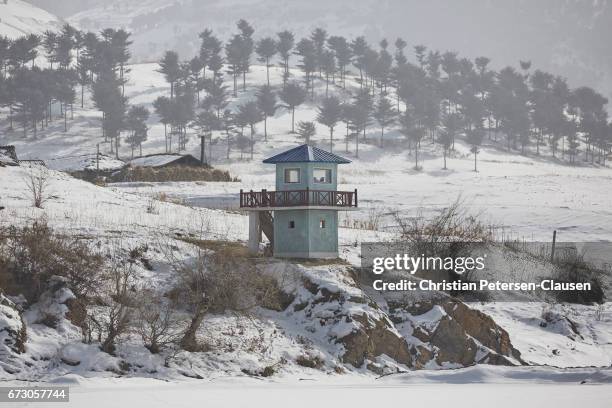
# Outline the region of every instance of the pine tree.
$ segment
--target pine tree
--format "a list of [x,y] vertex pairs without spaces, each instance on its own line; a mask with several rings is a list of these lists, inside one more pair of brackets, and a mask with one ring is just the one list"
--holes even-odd
[[351,61],[352,55],[351,49],[349,44],[345,38],[340,36],[333,36],[328,39],[328,46],[334,53],[335,58],[339,69],[340,79],[342,82],[342,87],[345,88],[345,80],[346,68],[350,65]]
[[396,114],[391,103],[385,95],[381,95],[375,108],[373,115],[378,122],[381,128],[380,147],[382,148],[383,146],[384,130],[396,122]]
[[281,57],[282,61],[282,65],[284,69],[283,80],[283,88],[286,86],[289,75],[289,59],[291,55],[294,45],[294,35],[289,31],[282,31],[277,34],[278,38],[277,44],[277,48],[278,52]]
[[336,69],[336,63],[335,58],[333,52],[329,51],[324,51],[321,56],[320,64],[320,68],[325,75],[326,87],[326,92],[325,96],[328,97],[329,93],[329,82],[330,76],[334,76]]
[[259,61],[265,63],[266,69],[267,84],[269,87],[270,83],[269,69],[270,67],[270,59],[277,53],[277,49],[276,42],[271,37],[267,37],[262,39],[257,43],[256,52],[259,57]]
[[158,116],[161,123],[164,124],[164,133],[166,145],[166,152],[168,152],[168,141],[167,126],[171,120],[171,100],[164,96],[159,96],[153,103],[154,110],[156,115]]
[[239,53],[240,51],[240,69],[242,73],[243,79],[243,91],[247,90],[246,89],[246,74],[250,69],[250,60],[254,50],[254,42],[252,38],[254,31],[253,27],[245,20],[239,20],[237,24],[240,34],[241,39]]
[[447,159],[448,153],[452,145],[455,138],[461,127],[461,116],[456,113],[450,113],[444,117],[442,125],[444,126],[441,131],[438,135],[438,143],[442,146],[443,150],[444,164],[443,170],[447,170]]
[[243,57],[242,54],[243,44],[242,46],[243,38],[239,35],[234,35],[229,42],[225,45],[226,60],[228,65],[228,73],[232,75],[233,81],[233,96],[237,98],[237,78],[242,68],[242,62]]
[[207,79],[204,82],[204,88],[208,94],[201,104],[204,109],[212,109],[216,111],[218,119],[220,116],[220,112],[228,105],[229,101],[229,93],[227,88],[221,80]]
[[341,121],[343,117],[343,112],[342,105],[339,99],[335,96],[331,96],[324,99],[322,103],[318,108],[317,122],[318,122],[329,128],[330,134],[330,152],[334,151],[333,150],[333,139],[334,129],[339,121]]
[[250,101],[239,106],[237,115],[240,117],[243,122],[247,124],[250,128],[250,144],[251,148],[250,155],[252,161],[254,154],[253,150],[255,142],[254,139],[255,129],[255,125],[262,120],[262,113],[259,109],[256,102]]
[[300,138],[304,140],[305,144],[310,144],[312,138],[316,133],[316,128],[314,122],[308,121],[298,121],[298,128],[297,133]]
[[296,54],[300,56],[301,60],[298,66],[304,73],[306,92],[311,88],[314,93],[314,81],[313,74],[317,68],[317,64],[316,53],[314,43],[310,40],[305,38],[300,40],[296,46]]
[[257,105],[260,111],[262,112],[264,121],[264,137],[267,142],[267,118],[274,115],[278,107],[275,94],[272,89],[269,85],[263,85],[258,91],[256,95],[257,99]]
[[158,71],[163,74],[166,80],[170,85],[170,98],[173,99],[175,92],[175,85],[179,78],[180,78],[181,72],[179,61],[179,57],[177,53],[173,51],[166,51],[163,58],[159,63],[160,67]]
[[467,131],[467,141],[471,147],[471,151],[474,155],[474,171],[478,173],[477,162],[477,156],[484,137],[484,130],[481,126],[477,126]]
[[288,83],[285,87],[279,94],[281,100],[286,104],[284,107],[291,111],[292,116],[292,120],[291,133],[295,133],[294,127],[295,119],[295,108],[305,102],[306,98],[306,90],[300,86],[296,83]]
[[133,159],[135,147],[139,147],[140,151],[140,156],[142,156],[142,144],[147,138],[148,128],[146,122],[151,114],[144,106],[131,106],[126,116],[125,129],[130,132],[129,136],[126,138],[126,142],[130,145],[132,153],[132,157]]

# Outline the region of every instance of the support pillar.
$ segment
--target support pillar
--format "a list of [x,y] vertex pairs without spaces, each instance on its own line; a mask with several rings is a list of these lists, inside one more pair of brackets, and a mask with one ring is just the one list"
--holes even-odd
[[249,211],[249,241],[248,246],[250,251],[255,254],[259,252],[259,245],[262,240],[262,232],[259,215],[258,211]]

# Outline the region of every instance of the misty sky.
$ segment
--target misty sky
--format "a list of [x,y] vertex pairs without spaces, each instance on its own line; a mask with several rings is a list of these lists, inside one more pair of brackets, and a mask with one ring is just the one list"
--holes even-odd
[[350,36],[365,35],[373,42],[385,37],[392,41],[400,35],[411,45],[422,44],[441,50],[456,50],[468,57],[484,55],[493,59],[492,66],[517,65],[519,60],[532,60],[534,68],[539,68],[567,76],[572,86],[587,85],[596,87],[612,100],[612,11],[606,0],[584,0],[580,1],[558,0],[428,0],[310,0],[306,1],[246,0],[134,0],[126,1],[78,0],[34,0],[32,2],[67,19],[83,28],[95,30],[107,25],[120,26],[130,29],[134,34],[134,56],[137,61],[155,60],[166,48],[176,49],[183,54],[193,53],[197,47],[197,33],[206,27],[211,27],[222,36],[227,36],[234,30],[233,23],[240,18],[247,18],[256,28],[256,35],[273,34],[283,28],[291,29],[299,35],[304,35],[318,25],[332,33]]

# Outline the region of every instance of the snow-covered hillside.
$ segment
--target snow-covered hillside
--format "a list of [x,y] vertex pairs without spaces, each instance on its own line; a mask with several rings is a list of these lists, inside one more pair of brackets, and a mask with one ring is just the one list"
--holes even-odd
[[[486,140],[479,156],[479,173],[473,172],[473,156],[464,142],[458,141],[456,150],[448,160],[449,170],[442,170],[443,162],[440,146],[424,139],[420,160],[423,171],[414,171],[414,155],[403,146],[396,147],[392,142],[402,137],[397,129],[390,129],[384,134],[389,146],[383,150],[377,146],[381,131],[374,125],[368,129],[368,143],[361,143],[359,158],[355,157],[355,146],[351,142],[346,153],[343,127],[336,128],[334,151],[354,161],[340,167],[340,189],[347,190],[358,188],[362,212],[347,214],[343,221],[348,227],[356,220],[376,219],[381,229],[394,223],[390,216],[395,210],[407,215],[414,215],[421,211],[427,216],[461,196],[469,208],[500,228],[499,233],[529,240],[550,240],[554,229],[559,230],[559,241],[612,241],[612,215],[608,204],[612,191],[612,169],[584,164],[571,166],[551,158],[545,149],[541,157],[506,152],[503,147]],[[291,115],[286,109],[279,109],[274,117],[268,119],[268,141],[263,138],[263,124],[258,124],[254,159],[249,161],[249,151],[241,154],[234,146],[227,161],[225,134],[215,131],[212,159],[214,165],[241,179],[241,183],[210,183],[204,188],[196,183],[117,185],[117,189],[148,194],[165,194],[192,204],[217,208],[237,208],[239,188],[255,190],[274,187],[273,166],[261,164],[263,159],[303,142],[290,133]],[[45,159],[50,168],[74,171],[74,163],[96,154],[96,144],[101,143],[100,112],[93,109],[89,100],[84,110],[75,104],[75,119],[69,122],[68,133],[63,133],[63,121],[56,120],[35,139],[24,139],[20,127],[0,137],[0,143],[15,145],[21,159]],[[158,64],[132,65],[126,92],[131,104],[145,106],[153,111],[152,103],[158,96],[169,95],[169,86],[157,70]],[[154,113],[149,120],[149,136],[143,147],[143,154],[163,153],[165,148],[164,128]],[[247,76],[247,92],[242,92],[230,103],[230,108],[253,98],[255,87],[264,82],[266,68],[255,65]],[[314,120],[317,106],[307,102],[296,109],[296,120]],[[329,148],[328,129],[318,124],[314,142],[325,149]],[[190,129],[187,152],[199,158],[199,140]],[[277,88],[282,81],[280,69],[274,66],[271,71],[271,84]],[[120,158],[129,159],[131,151],[124,143]],[[103,153],[109,153],[109,145],[102,143],[99,147]],[[0,127],[7,127],[6,116],[1,115]],[[324,84],[319,80],[317,93],[324,93]],[[296,70],[291,72],[298,80],[302,74]],[[348,81],[348,86],[359,87],[354,81]],[[337,92],[342,96],[341,88],[331,87]]]
[[52,11],[61,10],[70,22],[82,28],[97,31],[106,26],[123,27],[133,32],[135,61],[149,61],[158,58],[165,49],[172,49],[191,54],[198,49],[197,34],[205,28],[211,28],[222,37],[228,37],[238,19],[245,18],[255,24],[256,36],[273,35],[282,29],[290,29],[299,37],[308,35],[314,27],[321,27],[333,34],[352,37],[363,35],[376,44],[385,36],[391,43],[399,36],[407,41],[410,49],[419,43],[443,51],[453,49],[471,58],[483,55],[492,58],[492,65],[498,68],[508,65],[516,65],[519,60],[531,60],[535,68],[549,70],[567,77],[573,86],[583,84],[602,89],[608,98],[612,93],[611,60],[606,48],[612,22],[612,10],[608,1],[567,1],[560,4],[558,0],[507,2],[491,2],[487,0],[464,2],[445,0],[426,2],[415,0],[394,1],[358,0],[327,1],[323,0],[278,2],[273,0],[137,0],[91,0],[87,1],[63,0],[51,4],[46,0],[35,0],[37,4]]
[[42,9],[38,8],[27,2],[20,0],[10,0],[6,1],[0,1],[0,34],[8,37],[14,39],[27,34],[41,34],[47,30],[57,31],[61,26],[61,22],[57,17]]

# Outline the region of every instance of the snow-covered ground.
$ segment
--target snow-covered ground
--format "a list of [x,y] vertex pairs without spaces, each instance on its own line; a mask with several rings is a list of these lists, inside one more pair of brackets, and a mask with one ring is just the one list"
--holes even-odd
[[571,370],[556,370],[545,368],[515,368],[482,366],[440,372],[423,371],[384,377],[378,379],[350,376],[328,377],[315,374],[272,381],[264,381],[246,378],[224,378],[207,381],[187,380],[170,383],[156,380],[132,378],[106,379],[85,379],[78,376],[69,376],[51,385],[70,386],[70,403],[62,406],[102,408],[108,407],[109,401],[121,401],[122,406],[155,408],[160,407],[191,407],[196,401],[212,408],[245,406],[262,407],[283,407],[290,403],[293,408],[310,408],[314,405],[367,407],[395,405],[400,401],[404,403],[432,407],[448,406],[451,399],[454,407],[490,407],[493,403],[496,407],[507,408],[519,406],[572,408],[579,406],[594,408],[607,408],[612,390],[610,370],[583,369]]
[[58,30],[61,26],[60,20],[55,16],[22,0],[16,0],[4,1],[0,1],[0,34],[13,39],[29,34],[42,34],[47,30]]
[[[29,318],[30,342],[28,352],[35,358],[30,379],[71,385],[71,405],[103,406],[116,399],[133,406],[190,406],[197,400],[209,406],[235,406],[240,403],[262,406],[310,406],[317,403],[363,406],[415,401],[448,406],[449,396],[457,406],[515,406],[538,402],[538,406],[605,406],[609,403],[612,332],[611,304],[607,302],[599,318],[594,307],[558,306],[550,323],[542,320],[542,303],[505,303],[469,304],[490,316],[509,334],[511,341],[527,363],[553,367],[474,367],[458,370],[422,370],[380,378],[363,368],[336,375],[337,357],[343,346],[331,340],[344,336],[356,323],[314,324],[352,311],[383,314],[384,307],[373,312],[367,302],[312,302],[312,316],[302,311],[264,312],[243,322],[231,316],[211,316],[202,335],[212,342],[222,342],[221,351],[183,356],[176,369],[164,370],[159,358],[152,355],[132,338],[120,346],[117,358],[100,352],[95,345],[82,345],[75,325],[61,335]],[[413,171],[414,157],[404,148],[379,149],[374,142],[360,145],[360,158],[355,157],[353,144],[346,154],[340,126],[334,151],[354,161],[340,168],[340,188],[346,190],[358,189],[361,211],[342,215],[340,234],[341,256],[351,264],[359,264],[359,242],[390,239],[394,212],[429,215],[461,196],[470,210],[499,227],[503,234],[530,239],[549,240],[554,229],[559,231],[558,240],[612,241],[612,170],[584,164],[573,168],[545,157],[521,156],[488,144],[479,156],[479,173],[473,172],[473,158],[461,140],[448,163],[450,170],[441,170],[442,159],[437,147],[423,141],[421,171]],[[265,158],[302,142],[288,132],[291,116],[282,108],[268,123],[268,141],[264,141],[259,125],[254,160],[233,150],[226,160],[223,134],[213,148],[213,164],[240,178],[240,182],[148,183],[120,183],[101,188],[58,171],[93,167],[92,154],[100,142],[99,113],[87,108],[77,108],[67,134],[58,120],[35,140],[24,140],[19,129],[1,134],[1,143],[15,144],[20,158],[44,158],[48,164],[48,199],[43,209],[32,208],[24,181],[37,167],[4,167],[0,172],[0,226],[24,225],[43,216],[56,231],[82,237],[141,244],[188,236],[214,240],[246,241],[248,233],[248,218],[236,210],[239,189],[274,188],[273,168],[260,162]],[[132,103],[151,106],[153,99],[170,91],[154,64],[133,65],[126,93]],[[331,267],[295,267],[318,286],[350,296],[362,296],[356,288],[346,285],[343,276]],[[148,140],[143,147],[144,154],[163,153],[165,131],[152,114]],[[153,255],[154,271],[141,271],[147,285],[162,286],[172,275],[159,254]],[[253,379],[241,374],[243,369],[258,369],[284,359],[288,361],[272,379]],[[325,369],[315,370],[290,363],[305,350],[325,358]],[[316,107],[307,104],[296,110],[296,120],[313,120]],[[121,358],[138,368],[131,374],[114,379]],[[266,70],[256,65],[248,77],[248,85],[262,83]],[[328,130],[319,126],[315,143],[328,148]],[[390,332],[414,340],[412,327],[397,327]],[[377,221],[378,230],[360,229],[357,221]],[[76,368],[62,364],[60,357],[83,359]],[[187,151],[199,157],[197,139],[192,135]],[[260,335],[266,338],[262,349],[249,347]],[[252,86],[232,106],[253,96]],[[184,256],[190,255],[186,244],[175,240]],[[371,127],[367,139],[376,141],[378,130]],[[105,157],[103,167],[112,167],[120,163]],[[391,142],[400,135],[393,129],[385,137]],[[121,159],[130,159],[129,147],[123,146]],[[273,69],[272,83],[279,84],[278,70]],[[6,115],[1,114],[0,128],[6,129]],[[203,380],[187,379],[198,374]],[[300,294],[311,296],[301,287]]]
[[[468,207],[499,228],[500,234],[531,240],[551,240],[553,230],[558,230],[558,241],[612,241],[612,211],[608,198],[612,196],[612,169],[580,163],[574,167],[553,159],[545,147],[540,157],[534,155],[522,156],[514,152],[508,152],[492,142],[486,140],[478,159],[479,173],[473,172],[473,158],[463,141],[457,143],[456,150],[448,160],[449,170],[442,170],[443,160],[439,146],[424,141],[420,156],[422,171],[414,171],[414,156],[404,148],[390,147],[383,150],[376,146],[380,131],[374,125],[367,133],[369,143],[360,145],[359,159],[354,156],[354,141],[349,146],[349,153],[345,152],[344,130],[341,124],[336,130],[334,151],[352,160],[352,164],[340,166],[339,189],[351,190],[358,188],[362,211],[350,214],[351,218],[365,219],[396,211],[412,216],[420,212],[428,215],[461,197]],[[232,151],[228,161],[224,134],[215,134],[216,143],[213,147],[213,164],[240,178],[240,183],[207,183],[155,184],[114,186],[129,191],[163,193],[198,205],[222,208],[237,207],[239,189],[274,188],[273,166],[260,163],[262,159],[303,142],[289,133],[291,116],[285,109],[279,109],[274,118],[268,119],[268,141],[263,141],[263,124],[258,125],[254,159],[249,161],[249,152]],[[103,141],[99,125],[100,113],[89,108],[91,103],[86,100],[86,109],[75,108],[75,120],[70,122],[68,133],[63,133],[63,123],[56,121],[46,130],[39,133],[39,140],[24,140],[17,125],[15,131],[1,136],[2,143],[16,145],[20,158],[36,158],[47,159],[49,167],[59,169],[75,169],[68,158],[89,157],[96,152],[96,145]],[[155,64],[132,65],[126,93],[132,104],[142,104],[152,110],[152,103],[155,98],[169,93],[169,87]],[[149,139],[143,146],[143,154],[164,153],[165,146],[163,126],[154,113],[149,120]],[[266,68],[254,65],[247,79],[247,90],[231,103],[230,108],[253,97],[255,86],[264,82]],[[296,120],[314,120],[317,107],[307,103],[296,109]],[[329,148],[328,129],[318,124],[314,141],[324,148]],[[199,139],[192,134],[186,151],[199,158]],[[272,67],[271,82],[277,86],[281,81],[279,69]],[[385,139],[391,142],[401,136],[395,128],[386,132]],[[123,145],[121,159],[130,159],[130,148]],[[100,144],[101,152],[108,153],[109,145]],[[317,92],[324,92],[324,85],[320,80]],[[380,227],[393,223],[390,216]],[[4,128],[6,121],[1,119],[0,126]],[[295,77],[300,78],[301,74],[294,70]],[[342,95],[341,89],[331,87]],[[348,86],[359,86],[349,81]]]

